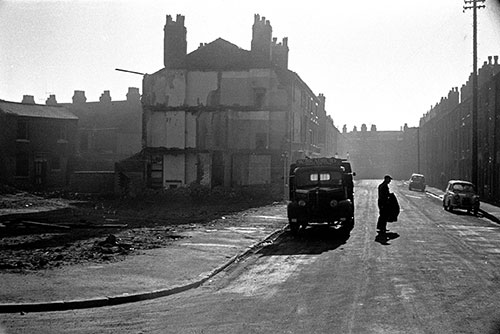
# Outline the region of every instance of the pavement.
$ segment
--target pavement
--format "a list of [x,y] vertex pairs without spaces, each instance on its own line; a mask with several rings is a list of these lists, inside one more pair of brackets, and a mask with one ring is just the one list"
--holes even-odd
[[[167,247],[145,251],[138,255],[130,256],[120,262],[101,264],[86,264],[44,271],[33,274],[0,273],[0,313],[41,312],[98,307],[134,302],[167,296],[198,287],[225,268],[276,239],[287,228],[286,208],[282,204],[261,208],[248,210],[237,219],[236,223],[224,224],[222,220],[231,218],[222,217],[219,221],[183,232],[184,238],[174,242]],[[500,207],[481,202],[480,214],[500,224]],[[441,201],[444,192],[428,186],[426,192]]]
[[43,312],[98,307],[128,303],[162,297],[182,292],[199,286],[224,269],[277,238],[287,228],[286,208],[282,203],[257,209],[249,209],[235,218],[229,217],[222,217],[206,225],[199,225],[179,233],[183,237],[174,241],[166,247],[144,251],[136,255],[128,256],[125,260],[111,263],[87,264],[70,266],[27,274],[13,273],[0,273],[0,313]]

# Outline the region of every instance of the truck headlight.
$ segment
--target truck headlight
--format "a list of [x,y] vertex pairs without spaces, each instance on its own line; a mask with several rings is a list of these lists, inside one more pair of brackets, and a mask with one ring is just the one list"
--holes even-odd
[[331,200],[333,201],[330,201],[330,206],[332,207],[336,207],[338,204],[339,203],[335,200]]
[[298,203],[298,205],[302,207],[306,206],[306,202],[303,200],[299,200]]

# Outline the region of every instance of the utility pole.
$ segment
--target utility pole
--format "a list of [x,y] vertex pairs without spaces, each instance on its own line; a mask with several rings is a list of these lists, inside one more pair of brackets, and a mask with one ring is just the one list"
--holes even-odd
[[463,10],[472,9],[473,13],[473,59],[472,88],[472,159],[472,170],[471,181],[478,187],[478,114],[478,89],[477,66],[477,9],[484,8],[483,4],[486,0],[464,0],[465,5],[463,6]]

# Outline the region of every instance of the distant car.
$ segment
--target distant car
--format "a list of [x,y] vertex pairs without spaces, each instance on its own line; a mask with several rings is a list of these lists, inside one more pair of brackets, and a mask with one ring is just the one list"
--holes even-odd
[[425,191],[426,184],[424,175],[413,173],[409,181],[409,190],[417,189],[421,191]]
[[455,209],[466,209],[470,214],[471,210],[476,216],[478,212],[480,205],[480,201],[479,197],[476,192],[475,186],[471,182],[460,180],[450,180],[446,188],[446,191],[443,197],[443,205],[444,209],[451,212]]

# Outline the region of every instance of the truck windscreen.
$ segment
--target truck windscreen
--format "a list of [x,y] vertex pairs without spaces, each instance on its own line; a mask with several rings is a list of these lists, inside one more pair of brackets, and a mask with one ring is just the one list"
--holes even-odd
[[342,173],[334,171],[329,171],[307,170],[305,171],[298,171],[296,174],[296,184],[298,187],[317,186],[335,186],[342,185]]

